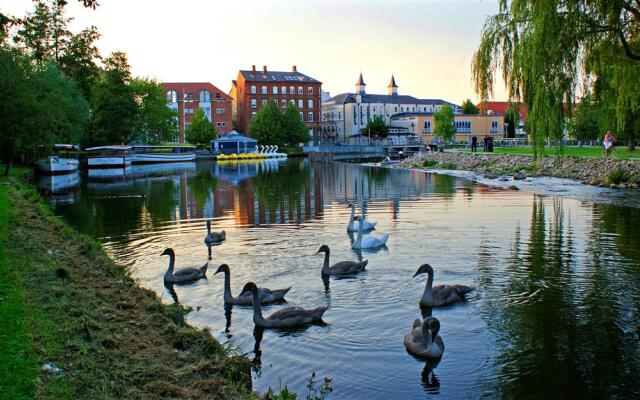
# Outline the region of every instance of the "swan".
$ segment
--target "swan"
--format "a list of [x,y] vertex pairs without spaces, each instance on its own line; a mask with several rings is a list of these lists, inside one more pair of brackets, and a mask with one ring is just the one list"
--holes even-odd
[[225,230],[223,230],[219,232],[212,232],[211,229],[211,222],[209,219],[206,224],[207,226],[207,234],[204,240],[206,244],[214,243],[218,243],[223,241],[226,240],[226,234]]
[[439,321],[434,317],[428,317],[421,322],[420,319],[416,319],[411,330],[404,338],[404,344],[408,352],[415,356],[425,358],[436,359],[442,357],[445,347],[442,339],[438,334],[440,327]]
[[[355,203],[351,203],[347,206],[351,208],[351,213],[348,224],[347,229],[348,232],[358,232],[360,222],[354,221],[355,213]],[[377,222],[371,222],[364,219],[364,215],[361,216],[364,220],[363,225],[363,230],[368,231],[375,229]]]
[[206,277],[206,273],[208,266],[208,262],[199,268],[186,268],[178,270],[174,274],[175,256],[175,251],[171,248],[167,248],[160,256],[169,256],[169,266],[164,276],[164,283],[183,283],[192,282]]
[[457,285],[439,285],[432,288],[434,272],[432,267],[428,264],[422,264],[412,277],[425,273],[429,274],[424,291],[420,300],[420,306],[425,307],[442,306],[465,300],[464,299],[465,294],[475,289],[473,286]]
[[[223,296],[225,304],[248,305],[252,305],[252,296],[249,292],[236,298],[231,294],[230,275],[230,267],[226,264],[221,264],[214,274],[215,275],[219,273],[224,273],[224,292]],[[284,300],[284,297],[291,288],[291,287],[282,289],[272,290],[265,288],[259,288],[260,304],[266,304]]]
[[321,272],[322,276],[335,275],[348,275],[355,274],[364,271],[368,263],[368,259],[360,262],[348,261],[342,261],[330,266],[329,262],[330,252],[330,248],[326,245],[322,245],[316,254],[325,253],[324,262]]
[[[384,246],[388,240],[389,234],[385,234],[380,237],[376,237],[371,235],[363,236],[363,224],[359,224],[359,228],[358,233],[356,239],[352,245],[352,249],[360,249],[375,248]],[[353,218],[358,221],[362,221],[362,216],[357,216]]]
[[314,322],[320,322],[324,313],[328,307],[322,306],[311,309],[304,309],[300,307],[288,307],[277,311],[265,318],[262,315],[259,299],[258,287],[252,282],[248,282],[244,287],[240,295],[241,296],[247,293],[251,293],[254,310],[253,320],[256,326],[262,328],[289,328],[302,326]]

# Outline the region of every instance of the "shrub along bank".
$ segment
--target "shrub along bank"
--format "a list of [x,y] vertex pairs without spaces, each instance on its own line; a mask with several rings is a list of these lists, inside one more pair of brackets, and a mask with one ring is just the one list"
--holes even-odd
[[139,287],[123,268],[115,264],[103,251],[98,243],[78,233],[53,216],[50,209],[32,189],[15,176],[0,179],[0,327],[0,399],[78,399],[82,398],[205,399],[256,398],[251,391],[250,363],[247,358],[233,355],[206,331],[198,330],[184,324],[184,308],[174,305],[163,305],[153,292]]

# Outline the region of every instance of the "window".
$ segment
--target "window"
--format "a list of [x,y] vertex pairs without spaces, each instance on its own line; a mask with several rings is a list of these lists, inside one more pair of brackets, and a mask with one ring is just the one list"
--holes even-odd
[[285,99],[281,99],[281,106],[282,108],[286,108],[287,106],[287,100]]
[[225,127],[226,126],[226,122],[221,122],[222,127]]
[[216,114],[220,115],[225,114],[226,114],[226,108],[217,108],[216,110]]
[[455,121],[455,124],[456,132],[460,132],[462,133],[467,132],[471,132],[471,121]]
[[261,102],[261,106],[263,107],[267,105],[267,99],[262,99]]
[[272,88],[272,93],[273,95],[277,95],[278,93],[278,87],[274,85]]
[[268,86],[262,86],[262,88],[260,89],[262,89],[261,93],[264,94],[268,94],[267,87]]
[[217,122],[216,125],[219,127],[221,127],[221,122]]
[[222,93],[218,92],[216,94],[216,99],[221,99],[221,94]]
[[298,86],[298,94],[301,95],[305,92],[303,92],[303,88],[302,86]]
[[496,120],[492,120],[491,123],[491,132],[498,132],[498,121]]
[[281,94],[285,95],[287,94],[286,87],[287,86],[281,86]]
[[303,108],[304,106],[303,99],[298,99],[298,108]]
[[308,99],[308,108],[313,108],[313,99]]
[[289,89],[289,94],[295,94],[295,88],[294,86],[290,86]]
[[398,107],[396,106],[395,105],[395,110],[393,111],[397,112],[398,111]]
[[252,112],[251,115],[251,119],[254,120],[255,120],[255,119],[257,115],[257,114],[256,112]]
[[291,99],[289,100],[291,105],[295,106],[295,100],[293,99]]
[[303,122],[304,120],[304,116],[303,112],[300,112],[299,114],[300,116],[300,118]]
[[193,93],[189,92],[185,92],[183,96],[183,99],[186,100],[193,100]]
[[341,120],[341,114],[339,111],[337,115],[338,115],[338,118],[336,119]]
[[176,103],[177,101],[177,92],[174,90],[168,90],[166,94],[168,104],[169,103]]
[[424,132],[426,133],[430,133],[431,131],[431,122],[430,120],[426,120],[424,123]]
[[254,98],[252,98],[251,101],[251,108],[256,108],[257,106],[257,100]]
[[257,92],[256,86],[251,86],[251,94],[256,94]]
[[313,114],[314,116],[313,112],[308,112],[308,122],[313,122],[314,119]]
[[199,102],[202,103],[207,103],[211,101],[211,95],[209,91],[207,90],[201,90],[199,93]]
[[308,87],[307,94],[308,92],[308,95],[312,96],[314,93],[313,87]]

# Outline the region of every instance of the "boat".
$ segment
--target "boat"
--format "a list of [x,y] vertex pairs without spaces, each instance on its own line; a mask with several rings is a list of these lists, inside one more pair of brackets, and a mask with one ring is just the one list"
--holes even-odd
[[[80,150],[78,146],[69,144],[55,144],[50,147],[51,154],[36,161],[37,170],[47,175],[57,175],[68,174],[78,171],[79,163],[77,152]],[[45,146],[41,146],[41,148],[45,148]]]
[[89,169],[104,168],[114,168],[127,169],[131,164],[132,158],[131,154],[132,146],[116,145],[113,146],[101,146],[88,148],[86,149],[90,154],[88,157],[88,165]]
[[173,146],[167,145],[163,146],[149,145],[133,145],[132,163],[135,164],[171,163],[176,162],[190,162],[195,160],[195,146]]

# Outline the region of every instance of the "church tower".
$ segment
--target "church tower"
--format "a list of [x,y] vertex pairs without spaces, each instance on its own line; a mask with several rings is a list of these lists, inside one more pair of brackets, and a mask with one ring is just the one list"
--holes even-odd
[[398,90],[397,92],[398,87],[395,82],[395,80],[393,74],[392,75],[391,80],[388,86],[388,95],[393,97],[398,96]]
[[366,85],[363,80],[362,73],[360,73],[358,82],[356,84],[356,94],[361,95],[361,96],[365,94],[365,89]]

